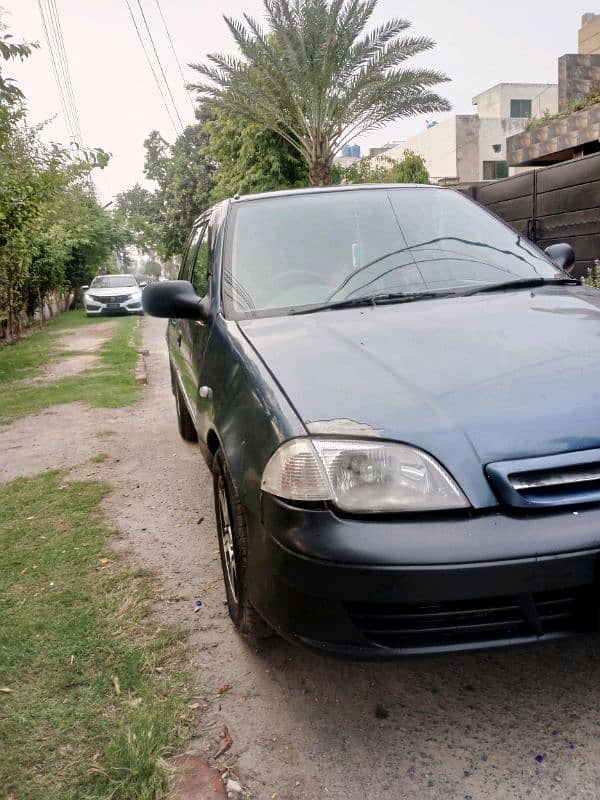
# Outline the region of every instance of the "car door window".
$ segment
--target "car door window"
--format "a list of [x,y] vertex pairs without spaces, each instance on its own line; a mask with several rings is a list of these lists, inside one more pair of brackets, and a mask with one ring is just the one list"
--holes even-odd
[[207,293],[208,289],[208,282],[212,260],[212,248],[211,225],[207,223],[203,228],[195,253],[195,258],[191,277],[190,279],[197,293],[200,297],[204,297]]
[[203,222],[194,228],[190,237],[189,243],[183,258],[179,274],[179,279],[182,280],[192,281],[193,272],[199,245],[206,227],[206,222]]

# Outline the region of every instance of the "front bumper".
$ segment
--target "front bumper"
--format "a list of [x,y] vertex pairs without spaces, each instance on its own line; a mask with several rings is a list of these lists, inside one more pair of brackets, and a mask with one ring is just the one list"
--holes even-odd
[[142,305],[141,300],[132,300],[116,303],[105,303],[98,301],[94,301],[86,300],[84,304],[87,316],[139,314],[137,315],[143,315]]
[[264,495],[262,521],[249,519],[249,534],[252,538],[249,571],[251,598],[258,611],[286,638],[335,655],[368,659],[377,659],[515,645],[597,631],[599,614],[598,571],[600,548],[600,509],[547,515],[511,516],[499,513],[412,518],[400,521],[342,520],[328,509],[299,509]]

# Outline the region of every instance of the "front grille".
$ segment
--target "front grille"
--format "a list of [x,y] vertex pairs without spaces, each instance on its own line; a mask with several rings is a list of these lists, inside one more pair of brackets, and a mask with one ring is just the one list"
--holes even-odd
[[374,644],[393,649],[419,649],[431,647],[456,646],[513,639],[528,639],[550,635],[565,635],[597,629],[597,603],[590,587],[474,600],[413,605],[409,604],[348,604],[346,607],[351,619],[364,637]]
[[586,450],[543,457],[488,464],[486,468],[486,474],[500,499],[510,505],[518,507],[545,507],[575,505],[585,503],[600,502],[600,449]]
[[582,496],[590,492],[600,492],[600,463],[593,463],[560,468],[508,474],[508,479],[513,488],[524,498],[528,500],[534,500],[538,499],[551,500],[557,497],[568,495],[572,497]]
[[129,295],[111,296],[107,296],[89,295],[90,298],[95,301],[103,304],[108,303],[121,303],[129,299]]

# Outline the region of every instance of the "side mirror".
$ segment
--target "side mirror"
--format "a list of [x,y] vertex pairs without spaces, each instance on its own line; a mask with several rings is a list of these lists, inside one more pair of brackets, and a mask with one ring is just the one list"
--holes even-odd
[[89,289],[89,285],[83,285],[82,284],[81,289],[85,291],[85,290]]
[[191,319],[205,321],[209,319],[209,302],[208,298],[201,299],[196,293],[190,281],[175,280],[149,284],[143,291],[142,298],[142,305],[145,312],[153,316],[169,318]]
[[560,243],[549,246],[545,249],[545,253],[556,266],[567,273],[571,271],[575,263],[576,258],[575,253],[570,244],[564,243]]
[[139,283],[140,288],[145,288],[148,284],[148,282],[147,281],[143,281]]

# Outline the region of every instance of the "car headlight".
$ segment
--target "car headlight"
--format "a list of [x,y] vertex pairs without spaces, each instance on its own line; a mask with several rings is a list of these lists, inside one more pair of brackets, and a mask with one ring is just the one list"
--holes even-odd
[[371,440],[348,440],[305,437],[291,440],[283,444],[273,455],[264,470],[261,487],[263,491],[288,500],[307,501],[330,501],[341,510],[352,513],[385,513],[444,510],[470,507],[469,502],[455,481],[438,462],[426,453],[416,448],[401,444]]

